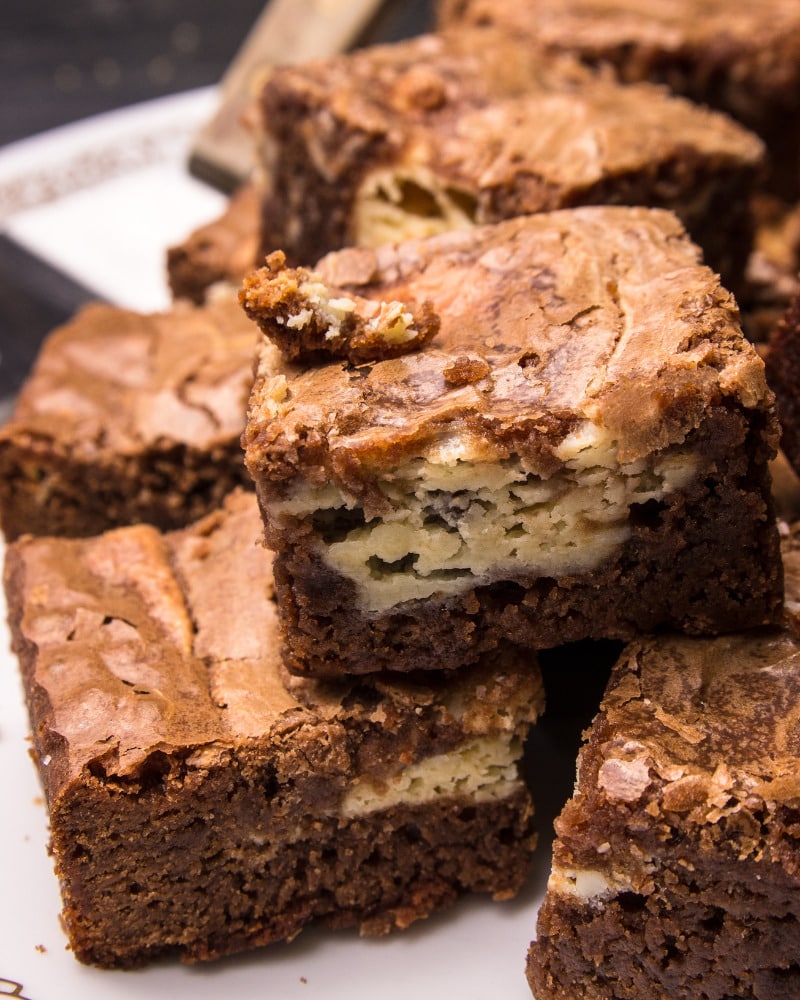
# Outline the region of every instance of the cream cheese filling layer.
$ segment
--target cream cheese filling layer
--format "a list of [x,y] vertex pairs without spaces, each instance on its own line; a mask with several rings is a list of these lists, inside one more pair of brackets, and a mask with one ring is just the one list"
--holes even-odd
[[474,195],[444,183],[434,174],[423,167],[399,169],[374,171],[365,178],[356,196],[353,213],[353,243],[358,246],[375,247],[383,244],[428,237],[456,229],[470,228],[476,224],[476,205]]
[[563,441],[557,454],[564,464],[558,472],[546,479],[526,472],[516,458],[494,463],[469,460],[469,450],[451,444],[424,458],[415,459],[385,475],[377,484],[390,505],[388,513],[367,521],[335,486],[299,490],[291,498],[271,503],[270,514],[279,520],[285,515],[312,519],[318,527],[321,553],[328,565],[355,584],[359,605],[367,611],[383,611],[405,601],[435,597],[442,599],[494,581],[518,579],[522,575],[560,577],[591,572],[608,560],[632,534],[631,508],[662,501],[667,495],[686,486],[697,472],[697,458],[679,447],[626,465],[616,463],[616,443],[607,439],[596,426],[588,422]]
[[420,805],[445,797],[467,798],[473,803],[481,803],[503,799],[522,788],[517,763],[521,754],[521,739],[505,735],[492,738],[487,737],[479,738],[448,753],[431,757],[409,766],[389,781],[378,785],[366,778],[358,780],[346,794],[341,805],[341,812],[344,817],[350,818],[401,805]]

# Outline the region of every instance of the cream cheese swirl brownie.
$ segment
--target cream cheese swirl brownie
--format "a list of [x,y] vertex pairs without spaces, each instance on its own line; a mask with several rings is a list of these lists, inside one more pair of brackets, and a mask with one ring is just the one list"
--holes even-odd
[[542,708],[542,685],[534,660],[514,653],[465,671],[449,684],[435,675],[344,684],[286,677],[281,665],[269,557],[257,543],[261,525],[254,494],[238,492],[223,508],[181,532],[161,534],[149,524],[122,528],[87,540],[24,537],[8,547],[5,576],[13,645],[20,659],[34,735],[35,754],[49,805],[52,853],[61,885],[65,926],[76,958],[103,966],[132,967],[168,954],[193,962],[293,937],[309,923],[359,927],[367,935],[403,928],[471,891],[508,899],[524,883],[534,842],[531,802],[518,768],[524,736]]
[[[700,634],[771,622],[781,613],[782,580],[767,466],[778,436],[772,396],[766,386],[762,362],[741,334],[735,302],[706,267],[673,214],[654,210],[606,207],[538,215],[384,248],[345,250],[323,259],[315,273],[333,288],[376,300],[429,302],[440,320],[439,334],[424,348],[388,361],[289,368],[275,376],[274,346],[265,346],[251,399],[244,444],[276,561],[276,577],[289,668],[316,674],[463,666],[507,639],[540,648],[583,637],[628,637],[668,625]],[[276,276],[266,268],[260,277],[268,285]],[[258,320],[269,331],[268,308]]]
[[624,81],[652,80],[665,83],[674,91],[731,114],[761,136],[769,147],[772,171],[769,185],[794,201],[800,196],[800,9],[794,0],[766,0],[757,6],[732,5],[724,0],[519,0],[512,4],[499,4],[489,0],[440,0],[437,21],[442,29],[456,30],[480,25],[508,31],[539,51],[573,54],[589,65],[610,67]]
[[375,46],[333,59],[271,70],[253,114],[265,193],[263,237],[265,251],[284,250],[293,263],[312,264],[325,252],[349,245],[373,246],[527,214],[583,204],[650,205],[674,210],[706,253],[707,261],[736,292],[752,240],[749,200],[763,164],[762,141],[724,115],[701,108],[647,83],[627,87],[568,58],[547,56],[500,32],[464,31],[443,36],[429,35],[391,45]]

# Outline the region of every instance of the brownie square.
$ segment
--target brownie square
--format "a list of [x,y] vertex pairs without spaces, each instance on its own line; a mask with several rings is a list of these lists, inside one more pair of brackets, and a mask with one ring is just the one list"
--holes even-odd
[[0,431],[0,523],[8,540],[25,533],[79,536],[95,534],[114,526],[142,521],[164,528],[179,527],[214,509],[234,486],[251,484],[242,460],[240,443],[258,334],[232,297],[200,310],[180,305],[168,313],[147,315],[107,305],[90,305],[49,336],[17,400],[13,414]]
[[551,877],[528,960],[528,978],[536,1000],[573,1000],[577,989],[586,1000],[619,1000],[645,997],[780,1000],[800,995],[800,849],[797,842],[800,811],[800,635],[796,623],[800,589],[800,555],[795,534],[786,544],[788,626],[782,630],[705,639],[672,636],[632,643],[615,667],[599,713],[587,733],[579,758],[576,791],[557,820]]
[[532,213],[584,204],[650,205],[675,210],[706,254],[707,260],[736,291],[753,237],[749,198],[762,166],[763,146],[756,137],[725,116],[694,105],[647,83],[626,87],[569,59],[544,55],[502,33],[475,31],[424,36],[391,45],[373,46],[338,58],[271,70],[253,116],[266,191],[263,232],[264,251],[283,250],[294,263],[313,264],[324,252],[350,245],[372,246]]
[[437,22],[440,28],[450,30],[480,25],[503,29],[546,52],[570,52],[590,66],[610,66],[622,81],[651,80],[667,84],[673,91],[732,115],[763,137],[772,156],[770,186],[792,200],[800,195],[800,10],[794,0],[768,0],[758,5],[732,5],[724,0],[672,0],[656,3],[646,0],[525,0],[511,4],[498,4],[490,0],[438,0]]
[[34,751],[49,805],[52,852],[62,891],[64,924],[77,959],[102,966],[131,967],[168,954],[193,963],[292,937],[311,922],[379,934],[408,925],[472,891],[508,899],[525,881],[533,842],[531,801],[518,769],[523,738],[542,707],[542,685],[534,662],[514,655],[465,671],[449,683],[439,677],[333,684],[287,678],[281,669],[269,556],[257,542],[261,526],[254,495],[232,494],[224,508],[180,532],[161,534],[150,525],[127,526],[90,539],[23,538],[8,546],[5,575],[13,648],[19,656],[34,735]]
[[244,440],[246,461],[257,488],[274,564],[289,669],[318,675],[465,665],[508,639],[538,649],[582,638],[627,638],[667,626],[710,634],[773,622],[781,615],[782,580],[768,469],[778,436],[773,404],[760,358],[742,336],[736,306],[671,213],[638,208],[591,207],[538,215],[373,250],[355,247],[325,257],[289,317],[270,308],[269,286],[282,278],[266,268],[242,291],[245,303],[262,326],[302,326],[328,310],[332,341],[342,329],[340,319],[366,299],[386,303],[426,303],[439,320],[439,333],[423,348],[393,359],[290,367],[276,376],[271,344],[256,375]]

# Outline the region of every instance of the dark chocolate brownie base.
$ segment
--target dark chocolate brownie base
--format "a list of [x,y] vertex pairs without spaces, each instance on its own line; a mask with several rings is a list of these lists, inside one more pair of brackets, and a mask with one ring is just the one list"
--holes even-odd
[[382,669],[422,669],[431,665],[452,669],[473,661],[508,638],[538,650],[582,638],[628,638],[673,626],[695,633],[724,632],[776,622],[781,617],[782,585],[773,510],[764,499],[769,493],[765,448],[758,425],[747,425],[741,414],[720,407],[711,413],[704,435],[688,439],[692,449],[703,455],[702,469],[687,489],[633,510],[633,535],[614,558],[590,574],[562,579],[523,579],[481,587],[443,601],[412,600],[378,617],[358,609],[352,585],[329,568],[307,546],[302,521],[290,544],[283,545],[275,563],[275,579],[289,669],[323,676],[340,672],[364,673]]
[[368,935],[403,928],[473,890],[508,899],[523,885],[535,840],[531,802],[520,773],[523,739],[544,704],[541,680],[532,657],[511,657],[462,672],[453,684],[441,675],[332,684],[287,677],[281,665],[269,557],[257,543],[260,521],[253,493],[236,492],[220,510],[181,532],[161,534],[148,525],[131,526],[89,539],[23,537],[8,547],[4,577],[14,649],[20,660],[34,739],[34,753],[49,806],[52,854],[62,890],[64,922],[72,949],[81,962],[129,968],[169,954],[193,963],[295,936],[309,923],[357,927]]
[[[797,880],[771,870],[767,880],[760,862],[738,862],[733,879],[731,862],[722,858],[715,864],[686,852],[679,863],[662,867],[657,876],[667,891],[649,896],[626,893],[600,907],[545,901],[539,912],[538,936],[548,955],[546,970],[533,958],[527,968],[535,1000],[640,1000],[662,996],[675,1000],[792,1000],[800,995],[800,968],[797,964],[800,919]],[[662,846],[656,839],[649,847],[658,854]]]
[[[167,954],[192,962],[213,959],[293,937],[307,924],[320,923],[339,928],[357,927],[367,934],[384,934],[450,905],[466,891],[514,894],[527,877],[528,859],[518,846],[530,838],[530,815],[525,792],[478,809],[457,800],[416,807],[396,807],[385,812],[377,826],[373,818],[344,820],[315,816],[314,785],[300,782],[295,802],[283,803],[284,815],[276,821],[270,793],[287,765],[279,753],[266,755],[256,741],[250,753],[237,754],[237,766],[213,766],[202,777],[183,770],[178,762],[156,761],[139,789],[89,778],[85,788],[53,813],[52,821],[64,854],[60,861],[72,938],[77,959],[106,967],[133,967]],[[466,865],[454,855],[464,843],[474,845]],[[136,864],[132,864],[130,838],[136,838]],[[264,841],[246,831],[270,830]],[[97,816],[103,819],[102,836],[96,832]],[[306,828],[298,838],[298,823]]]

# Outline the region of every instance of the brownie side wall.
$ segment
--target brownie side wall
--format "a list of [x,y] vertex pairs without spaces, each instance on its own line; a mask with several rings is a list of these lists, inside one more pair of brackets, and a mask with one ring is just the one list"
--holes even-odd
[[312,265],[328,252],[349,244],[354,195],[365,172],[388,155],[386,135],[355,128],[313,97],[301,94],[275,80],[264,90],[261,100],[261,115],[269,124],[270,142],[274,147],[274,174],[264,198],[261,225],[261,250],[265,255],[276,249],[283,250],[291,264]]
[[315,813],[299,788],[276,789],[276,762],[257,759],[246,765],[239,760],[181,785],[155,775],[152,784],[135,793],[123,792],[93,776],[65,793],[52,812],[53,850],[64,899],[64,913],[73,948],[80,961],[110,967],[132,967],[173,952],[190,962],[215,958],[276,941],[290,939],[311,922],[360,927],[364,933],[379,934],[403,927],[452,902],[465,891],[490,892],[502,898],[515,894],[526,878],[533,841],[530,800],[525,790],[499,802],[476,805],[470,800],[451,799],[413,807],[399,806],[359,818],[340,819],[325,809]]
[[703,470],[685,491],[677,491],[659,504],[632,510],[633,534],[616,557],[592,573],[559,580],[524,577],[477,588],[443,601],[410,601],[383,614],[360,611],[352,583],[323,563],[304,524],[276,541],[275,577],[287,662],[293,672],[326,676],[342,672],[363,673],[379,670],[452,669],[473,661],[511,635],[518,644],[540,649],[583,638],[627,638],[669,627],[699,634],[716,634],[780,621],[782,610],[782,576],[767,462],[771,446],[758,418],[719,406],[692,443],[702,458]]
[[180,445],[134,455],[107,454],[89,463],[49,438],[35,437],[19,432],[0,443],[0,522],[8,542],[25,533],[77,537],[96,535],[111,528],[139,522],[150,523],[163,530],[183,527],[220,506],[224,497],[236,487],[253,488],[252,480],[245,469],[238,437],[205,451]]
[[681,1000],[729,1000],[783,1000],[800,995],[800,906],[797,881],[777,865],[754,861],[723,860],[680,846],[666,865],[653,874],[657,889],[649,895],[624,893],[602,902],[591,903],[556,895],[548,896],[540,910],[537,937],[528,954],[527,977],[536,1000],[573,1000],[573,983],[581,982],[586,1000],[639,1000],[643,997],[663,996]]

